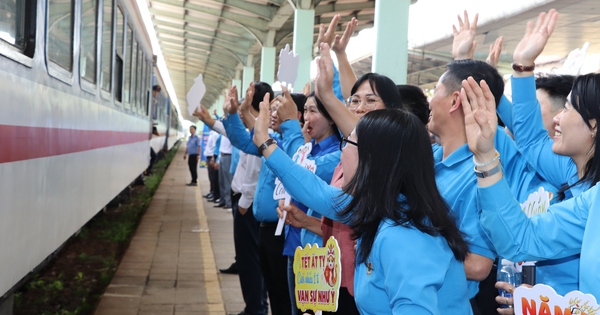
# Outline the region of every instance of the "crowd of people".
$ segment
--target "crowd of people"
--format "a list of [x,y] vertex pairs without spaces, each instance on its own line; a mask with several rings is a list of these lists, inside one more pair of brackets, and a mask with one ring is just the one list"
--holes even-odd
[[[496,281],[495,263],[499,257],[515,261],[536,261],[537,282],[552,286],[560,295],[576,289],[600,298],[598,251],[600,233],[593,225],[598,197],[596,184],[600,178],[600,160],[596,158],[597,122],[600,118],[600,75],[534,75],[535,63],[556,26],[558,11],[541,12],[535,23],[528,23],[525,34],[513,52],[512,101],[504,95],[504,81],[496,68],[502,45],[502,36],[491,47],[487,61],[473,60],[477,18],[470,20],[466,11],[454,28],[453,56],[429,100],[417,86],[397,85],[386,76],[370,72],[357,79],[346,57],[346,46],[358,22],[352,18],[342,36],[334,35],[340,16],[335,16],[327,30],[321,26],[317,44],[320,54],[315,90],[306,94],[283,92],[276,97],[269,83],[255,82],[248,87],[244,99],[238,100],[237,86],[230,87],[224,106],[225,116],[215,120],[203,106],[193,113],[241,153],[230,187],[220,188],[220,198],[232,201],[236,262],[246,308],[240,314],[267,314],[269,304],[273,315],[305,314],[295,304],[293,263],[295,247],[316,243],[323,244],[333,235],[340,246],[342,271],[337,311],[323,314],[514,314],[512,298],[496,296],[499,288],[513,293],[513,285]],[[520,206],[531,194],[545,191],[552,204],[548,211],[528,217]],[[294,156],[302,146],[309,149],[307,157],[315,166],[315,173],[293,161]],[[293,199],[289,205],[273,198],[276,181],[280,181]],[[286,229],[280,236],[275,234],[278,218],[285,217]],[[338,58],[339,81],[332,60],[332,50]]]

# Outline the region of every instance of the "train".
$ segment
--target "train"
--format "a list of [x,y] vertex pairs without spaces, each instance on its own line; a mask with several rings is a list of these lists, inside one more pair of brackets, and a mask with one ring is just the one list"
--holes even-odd
[[[135,0],[20,0],[3,2],[0,6],[0,147],[0,303],[16,289],[17,285],[57,251],[66,241],[143,173],[149,165],[151,146],[156,152],[171,149],[184,134],[181,118],[165,88],[161,73],[157,69],[150,41]],[[161,92],[153,96],[152,85],[162,86]],[[154,126],[160,135],[152,135]]]

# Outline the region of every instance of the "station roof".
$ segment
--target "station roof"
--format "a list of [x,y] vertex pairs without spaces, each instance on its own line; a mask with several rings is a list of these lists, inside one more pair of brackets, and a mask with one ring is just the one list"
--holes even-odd
[[[207,89],[203,104],[213,104],[246,63],[248,55],[254,55],[253,64],[256,68],[255,81],[259,79],[260,55],[262,46],[272,39],[277,51],[292,43],[293,33],[294,8],[315,8],[314,36],[316,40],[319,23],[327,25],[335,14],[341,14],[342,18],[337,33],[342,33],[346,23],[354,16],[359,20],[358,31],[373,27],[375,0],[216,0],[147,0],[155,30],[176,92],[183,117],[190,120],[196,120],[188,115],[185,96],[199,73],[203,74]],[[591,43],[587,54],[600,54],[600,38],[600,0],[532,0],[530,5],[507,12],[500,12],[489,20],[480,16],[476,39],[478,43],[475,59],[485,59],[490,45],[499,36],[504,36],[503,54],[500,59],[499,69],[501,73],[511,73],[512,52],[523,35],[527,21],[535,21],[539,13],[555,7],[561,14],[556,29],[538,62],[550,63],[564,61],[570,51],[583,45],[586,41]],[[451,59],[452,28],[453,19],[439,34],[409,47],[408,83],[427,89],[433,87]],[[371,70],[371,57],[367,55],[364,59],[356,61],[353,66],[358,76]],[[421,0],[419,4],[429,2]]]

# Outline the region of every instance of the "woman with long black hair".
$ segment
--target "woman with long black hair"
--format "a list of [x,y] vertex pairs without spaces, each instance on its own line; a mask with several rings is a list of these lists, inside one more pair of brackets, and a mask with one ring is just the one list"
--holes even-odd
[[[333,219],[345,221],[352,227],[357,246],[354,286],[356,303],[361,314],[395,314],[404,313],[427,314],[472,314],[467,294],[466,277],[462,263],[468,252],[468,248],[436,186],[433,158],[428,133],[417,117],[403,110],[383,109],[365,114],[349,137],[342,139],[342,165],[344,172],[344,181],[342,189],[329,185],[304,168],[296,164],[279,148],[268,139],[268,118],[263,113],[256,122],[253,141],[266,159],[267,166],[279,177],[291,195],[312,209],[330,209],[321,213]],[[266,101],[260,106],[268,106]]]

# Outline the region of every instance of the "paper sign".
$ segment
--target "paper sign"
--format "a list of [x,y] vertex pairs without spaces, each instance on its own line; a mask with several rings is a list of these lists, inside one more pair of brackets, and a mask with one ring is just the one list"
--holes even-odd
[[550,192],[547,192],[543,187],[539,187],[537,191],[530,194],[527,200],[521,204],[522,211],[528,216],[526,217],[531,217],[534,215],[547,212],[550,205],[550,201],[554,195]]
[[340,250],[336,239],[332,235],[327,241],[326,246],[321,248],[316,244],[313,245],[307,244],[305,248],[297,247],[294,257],[293,269],[295,276],[295,298],[297,308],[303,310],[309,309],[314,310],[330,311],[334,312],[337,311],[338,297],[342,271]]
[[290,50],[289,44],[286,44],[285,48],[280,51],[279,58],[279,65],[277,75],[278,80],[280,81],[281,85],[290,88],[293,86],[297,78],[299,65],[299,56]]
[[[529,218],[537,214],[546,213],[550,205],[550,201],[553,197],[553,193],[545,191],[544,187],[539,187],[538,190],[530,194],[525,202],[521,203],[521,209]],[[535,265],[536,261],[527,261],[525,262],[520,262],[516,264],[516,267],[519,272],[522,272],[522,265],[531,265],[531,264]]]
[[563,296],[557,294],[552,287],[541,284],[536,284],[533,288],[529,288],[522,286],[518,287],[514,292],[514,310],[516,315],[599,315],[600,305],[599,307],[594,296],[577,291],[572,291]]
[[203,81],[203,77],[200,73],[197,78],[194,79],[194,84],[190,89],[186,96],[188,105],[188,111],[191,117],[194,112],[198,107],[206,91],[205,83],[204,85]]
[[[314,161],[307,159],[308,154],[312,151],[312,143],[309,142],[299,147],[295,154],[293,155],[292,160],[298,164],[308,169],[315,174],[316,171],[316,165]],[[284,206],[288,206],[291,201],[291,196],[286,192],[284,187],[279,178],[275,178],[275,187],[273,197],[276,200],[284,199]],[[282,233],[284,226],[285,220],[287,216],[287,211],[283,211],[283,216],[279,220],[276,228],[275,235],[278,236]]]

